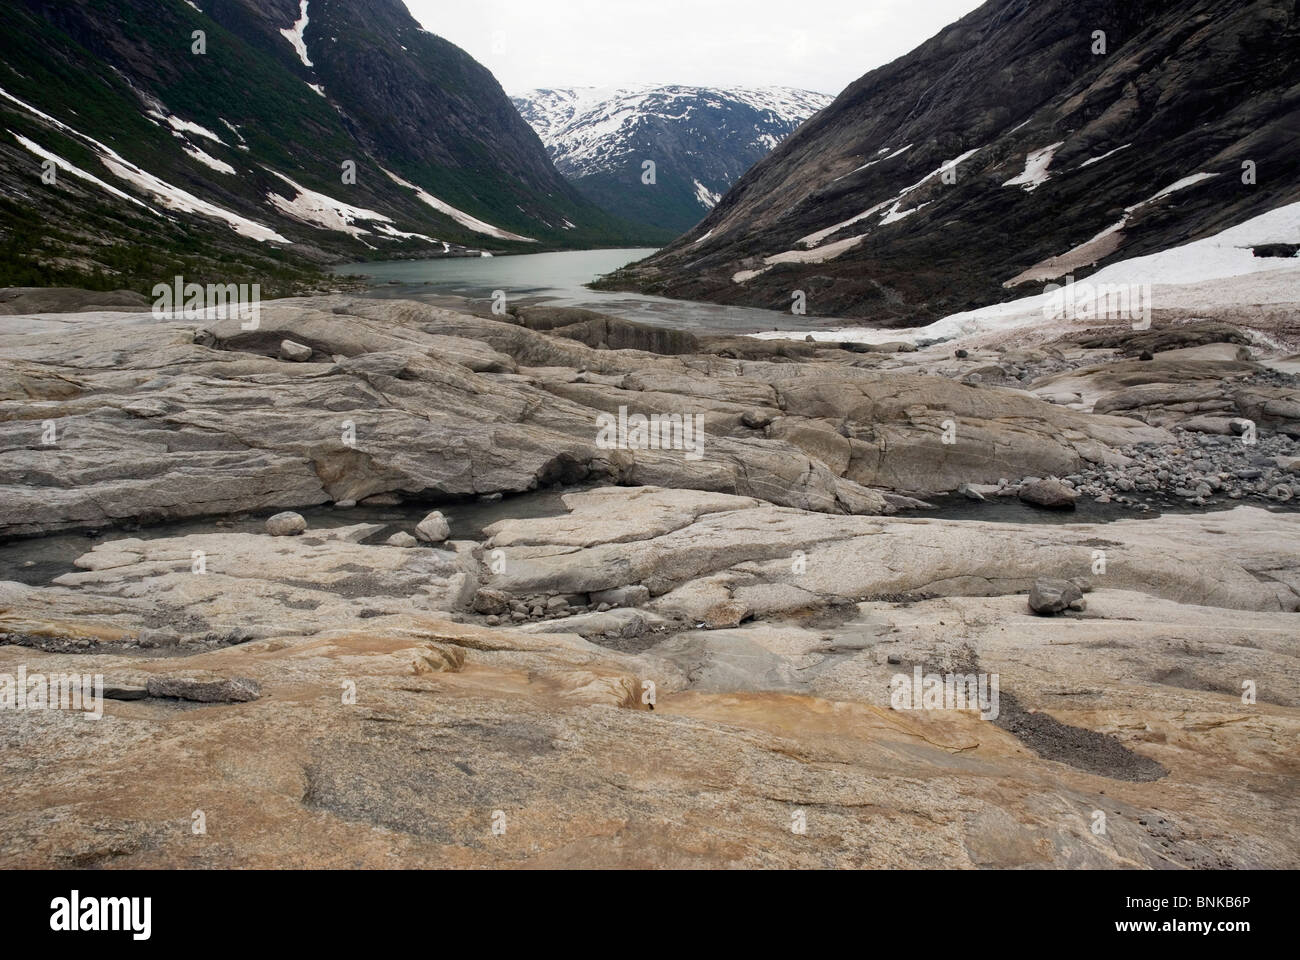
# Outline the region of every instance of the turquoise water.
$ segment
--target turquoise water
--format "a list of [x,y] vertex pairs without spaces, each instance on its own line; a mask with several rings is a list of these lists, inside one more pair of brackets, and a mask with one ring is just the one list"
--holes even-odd
[[650,248],[558,252],[486,258],[450,258],[410,261],[385,261],[335,266],[335,273],[371,276],[378,285],[372,292],[377,297],[418,299],[456,296],[487,304],[496,290],[504,290],[509,302],[518,298],[535,298],[549,305],[579,307],[645,323],[705,332],[742,333],[774,330],[813,330],[838,325],[835,320],[795,316],[786,312],[676,300],[633,293],[594,291],[583,286],[599,277],[657,252]]

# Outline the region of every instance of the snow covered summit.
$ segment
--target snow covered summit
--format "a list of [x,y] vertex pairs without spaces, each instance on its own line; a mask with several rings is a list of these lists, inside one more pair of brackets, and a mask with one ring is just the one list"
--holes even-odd
[[[649,224],[674,236],[698,223],[736,179],[833,98],[816,92],[780,87],[726,89],[678,85],[641,85],[628,87],[537,89],[512,98],[520,113],[537,132],[558,170],[592,200],[635,222]],[[646,183],[646,161],[654,163],[653,183]]]

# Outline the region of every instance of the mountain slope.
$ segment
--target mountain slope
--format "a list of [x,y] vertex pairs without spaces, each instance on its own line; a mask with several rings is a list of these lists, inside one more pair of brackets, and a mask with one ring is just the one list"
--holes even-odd
[[[784,88],[736,89],[645,85],[620,89],[580,88],[534,90],[513,98],[516,107],[541,138],[557,168],[585,196],[623,218],[656,227],[668,240],[693,226],[715,205],[718,198],[745,172],[810,117],[831,102],[831,98],[815,92]],[[655,184],[643,183],[644,163],[647,159],[655,162]]]
[[[607,285],[681,297],[786,309],[796,289],[806,292],[808,313],[852,317],[889,325],[916,323],[1036,291],[1047,281],[1204,237],[1300,198],[1300,159],[1294,143],[1300,124],[1300,7],[1292,0],[1155,0],[1135,5],[1106,0],[992,0],[908,55],[864,76],[741,179],[698,227],[659,254],[608,279]],[[1253,164],[1255,183],[1245,183],[1247,160]],[[1104,53],[1095,32],[1105,32]]]
[[[421,28],[399,0],[79,0],[15,0],[0,16],[0,284],[64,283],[145,286],[182,267],[197,280],[264,279],[271,283],[306,275],[313,262],[573,247],[626,242],[631,230],[582,197],[555,171],[535,134],[521,119],[490,73],[461,50]],[[197,51],[194,31],[201,31],[205,49]],[[55,183],[41,176],[53,164]]]

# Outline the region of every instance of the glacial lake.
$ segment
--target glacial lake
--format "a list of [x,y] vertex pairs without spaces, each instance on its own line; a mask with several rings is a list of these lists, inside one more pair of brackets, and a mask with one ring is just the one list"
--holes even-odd
[[379,261],[335,266],[334,273],[373,278],[372,296],[445,303],[449,297],[464,298],[487,307],[495,290],[504,290],[510,303],[517,300],[588,309],[639,322],[699,332],[738,334],[774,330],[822,330],[846,325],[845,321],[822,317],[803,317],[780,311],[678,300],[631,293],[590,290],[584,284],[656,252],[654,247],[557,252],[483,258],[443,258],[428,260]]

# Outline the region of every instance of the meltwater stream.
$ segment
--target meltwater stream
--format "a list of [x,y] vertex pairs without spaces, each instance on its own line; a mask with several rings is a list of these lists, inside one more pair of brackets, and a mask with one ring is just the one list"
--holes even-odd
[[[562,516],[568,512],[562,497],[586,487],[553,487],[496,499],[470,498],[447,502],[409,502],[392,506],[359,505],[345,508],[329,505],[296,509],[308,522],[308,533],[359,524],[375,524],[381,528],[361,542],[380,545],[396,531],[414,532],[415,527],[430,511],[439,510],[447,518],[453,540],[485,540],[485,528],[501,520]],[[52,532],[43,535],[0,541],[0,582],[14,581],[34,586],[46,585],[59,576],[76,571],[75,561],[101,543],[136,538],[149,540],[212,533],[265,533],[265,520],[277,509],[220,517],[193,518],[150,525],[127,524],[97,530]],[[1191,513],[1209,515],[1244,504],[1237,501],[1223,501],[1199,508],[1172,499],[1141,509],[1116,503],[1099,504],[1083,498],[1073,511],[1054,511],[1032,506],[1013,498],[997,498],[979,503],[954,494],[930,498],[930,508],[899,513],[897,518],[926,518],[1030,525],[1081,524],[1104,524],[1117,521],[1154,519],[1164,513]],[[1275,512],[1294,512],[1299,503],[1268,506]]]
[[[75,560],[102,543],[133,538],[149,540],[212,533],[266,533],[265,520],[277,510],[220,517],[195,518],[145,526],[128,525],[91,531],[66,531],[0,542],[0,581],[15,581],[32,585],[45,585],[58,576],[76,571]],[[359,524],[378,524],[382,528],[361,542],[381,543],[398,530],[413,534],[416,525],[435,508],[448,520],[452,540],[483,540],[485,528],[500,520],[558,516],[567,513],[562,497],[569,489],[554,488],[493,500],[469,499],[436,505],[411,503],[393,506],[313,507],[295,509],[308,523],[307,537],[314,532]]]

